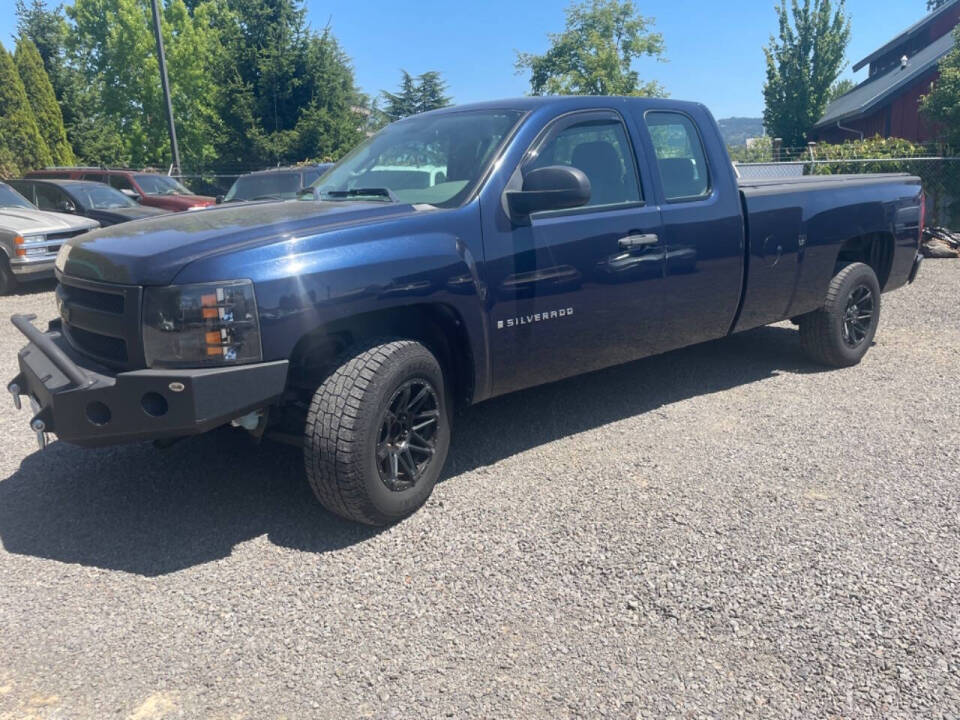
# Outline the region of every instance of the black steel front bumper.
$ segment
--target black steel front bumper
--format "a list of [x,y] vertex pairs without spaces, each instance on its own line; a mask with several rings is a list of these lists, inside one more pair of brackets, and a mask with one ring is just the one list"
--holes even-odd
[[46,433],[55,433],[60,440],[83,446],[98,446],[153,439],[166,439],[202,433],[274,402],[283,394],[289,362],[281,361],[218,368],[143,370],[116,373],[85,358],[74,351],[59,332],[59,321],[52,321],[47,332],[42,332],[31,324],[32,315],[14,315],[11,320],[30,342],[17,353],[20,372],[7,386],[19,408],[21,395],[28,397],[34,410],[30,425],[42,443]]

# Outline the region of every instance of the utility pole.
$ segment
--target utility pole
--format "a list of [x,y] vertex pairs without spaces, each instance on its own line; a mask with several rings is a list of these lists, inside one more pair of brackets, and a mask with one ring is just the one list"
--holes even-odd
[[181,166],[173,113],[168,80],[161,28],[160,14],[158,6],[158,0],[151,0],[154,22],[154,30],[156,41],[162,88],[164,95],[174,168],[177,175],[181,175]]

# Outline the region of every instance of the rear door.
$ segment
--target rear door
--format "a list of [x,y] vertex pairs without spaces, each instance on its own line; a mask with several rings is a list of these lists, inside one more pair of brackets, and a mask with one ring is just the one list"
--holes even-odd
[[53,185],[42,183],[35,183],[35,190],[36,199],[35,203],[40,210],[56,212],[65,212],[64,208],[69,198],[61,189]]
[[592,195],[588,206],[532,214],[529,225],[503,224],[485,238],[493,339],[494,393],[501,393],[550,381],[656,352],[661,322],[664,259],[659,208],[645,201],[633,144],[621,115],[613,110],[590,110],[563,115],[547,125],[530,147],[513,176],[552,164],[578,167],[590,179]]
[[[673,110],[646,110],[637,121],[644,127],[659,176],[658,191],[664,228],[665,249],[664,324],[663,350],[680,347],[723,336],[729,332],[739,304],[744,270],[744,230],[739,195],[727,157],[718,141],[706,144],[699,124],[713,123],[706,111],[695,115]],[[714,124],[710,137],[720,138]]]

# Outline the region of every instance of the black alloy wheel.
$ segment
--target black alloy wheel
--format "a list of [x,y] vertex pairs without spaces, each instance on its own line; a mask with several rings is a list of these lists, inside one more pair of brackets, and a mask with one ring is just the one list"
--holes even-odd
[[436,390],[427,379],[415,378],[406,382],[398,388],[382,413],[376,451],[378,468],[382,482],[392,491],[399,492],[413,487],[423,475],[436,454],[436,441],[440,419],[440,406]]
[[871,329],[875,307],[874,297],[871,289],[865,285],[861,285],[854,288],[848,295],[843,322],[843,340],[849,347],[856,347],[865,340]]

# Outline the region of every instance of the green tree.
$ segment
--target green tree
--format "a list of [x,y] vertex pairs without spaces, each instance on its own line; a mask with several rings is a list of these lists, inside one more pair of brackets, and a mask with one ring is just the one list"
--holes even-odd
[[438,71],[428,71],[417,77],[417,112],[425,112],[449,106],[451,102],[451,98],[445,94],[447,90],[447,85]]
[[[78,0],[67,10],[75,26],[72,43],[73,60],[81,72],[94,102],[85,105],[86,135],[82,135],[83,153],[90,160],[143,165],[167,166],[171,156],[149,0]],[[222,49],[219,26],[224,13],[220,2],[200,2],[192,15],[182,0],[171,0],[163,9],[161,23],[171,84],[171,98],[184,168],[200,170],[215,160],[223,126],[218,106],[219,88],[213,70]]]
[[389,119],[394,121],[417,113],[417,88],[413,77],[406,70],[402,70],[402,77],[398,93],[391,93],[383,90],[382,94],[386,104],[384,112]]
[[763,116],[768,135],[782,138],[786,147],[800,147],[805,143],[806,133],[822,115],[830,95],[830,90],[843,68],[845,50],[850,38],[850,21],[846,14],[844,0],[840,1],[835,11],[830,0],[792,0],[789,11],[785,0],[776,7],[779,24],[778,39],[771,36],[769,45],[764,48],[767,78],[763,90],[765,105]]
[[0,134],[3,138],[6,153],[15,159],[21,171],[43,167],[51,164],[50,152],[38,128],[35,117],[13,59],[0,43]]
[[311,158],[338,158],[363,137],[365,98],[357,91],[349,60],[328,26],[318,33],[307,27],[301,0],[230,0],[229,7],[232,19],[222,25],[222,44],[225,49],[215,73],[220,90],[217,106],[225,123],[226,137],[220,145],[221,166],[227,169],[296,161]]
[[61,111],[41,57],[35,45],[28,39],[22,36],[18,40],[15,55],[15,62],[40,131],[48,147],[53,163],[57,165],[72,165],[75,161],[73,151],[68,141]]
[[85,143],[90,135],[95,135],[102,130],[90,117],[90,113],[96,111],[97,103],[92,91],[76,68],[70,61],[68,50],[70,43],[70,28],[61,5],[48,9],[44,0],[16,0],[17,23],[19,36],[30,40],[37,48],[59,104],[64,124],[75,155],[80,146]]
[[960,27],[954,31],[957,44],[939,63],[939,78],[934,82],[931,92],[921,99],[921,112],[937,126],[942,140],[954,148],[960,148]]
[[844,95],[852,90],[857,86],[856,82],[849,78],[845,78],[836,81],[830,88],[828,95],[827,102],[829,103]]
[[650,31],[655,21],[638,13],[632,0],[590,0],[570,5],[566,10],[566,23],[564,32],[549,34],[550,48],[542,55],[518,53],[516,63],[517,72],[530,71],[531,94],[535,95],[574,94],[665,96],[664,88],[655,81],[642,81],[632,65],[636,59],[646,56],[663,60],[665,48],[662,34]]
[[386,105],[383,111],[388,118],[392,121],[420,113],[445,107],[451,105],[451,98],[446,95],[447,85],[443,80],[440,71],[427,71],[414,78],[406,70],[402,70],[402,77],[398,93],[382,92]]

